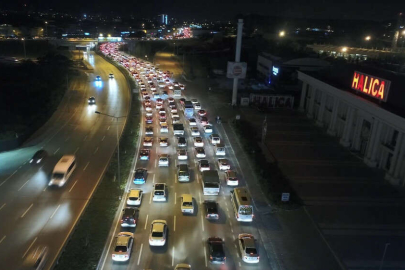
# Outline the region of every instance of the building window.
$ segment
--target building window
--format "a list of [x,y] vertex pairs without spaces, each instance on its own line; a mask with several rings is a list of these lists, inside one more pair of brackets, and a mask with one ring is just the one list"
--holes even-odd
[[399,134],[397,130],[394,130],[394,131],[391,138],[390,145],[391,146],[394,148],[395,148],[397,142],[398,134]]
[[334,98],[332,96],[328,95],[326,100],[326,104],[325,106],[326,110],[330,111],[331,112],[333,108]]
[[347,104],[343,103],[341,103],[338,109],[338,114],[339,118],[342,118],[340,119],[346,120],[347,112],[348,108]]
[[393,155],[392,153],[389,153],[387,159],[385,168],[388,172],[389,168],[390,170],[391,162]]

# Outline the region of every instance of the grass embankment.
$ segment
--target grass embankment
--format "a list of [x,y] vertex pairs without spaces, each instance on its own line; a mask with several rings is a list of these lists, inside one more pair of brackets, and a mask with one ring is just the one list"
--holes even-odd
[[[116,177],[118,169],[117,151],[113,156],[107,169],[99,185],[89,203],[75,230],[67,244],[59,260],[59,264],[54,268],[58,270],[83,269],[89,270],[96,269],[109,233],[116,212],[120,202],[117,198],[122,195],[126,184],[126,179],[130,172],[137,145],[140,120],[139,108],[140,102],[137,95],[133,95],[130,111],[127,118],[127,122],[123,133],[120,139],[121,186],[118,188]],[[135,88],[135,84],[132,79],[127,78],[130,83],[131,90]],[[123,69],[114,63],[120,70]]]
[[[39,57],[44,55],[50,51],[55,51],[55,47],[50,44],[48,40],[25,40],[25,45],[26,57],[35,59]],[[22,40],[2,40],[0,43],[0,57],[11,57],[24,58],[24,44]]]
[[[281,209],[293,209],[297,208],[302,204],[300,199],[290,185],[288,180],[276,163],[267,162],[265,155],[257,142],[261,140],[260,134],[256,134],[252,139],[252,130],[257,130],[249,121],[241,120],[234,120],[231,124],[237,135],[245,152],[248,156],[252,164],[263,192],[268,198],[273,207]],[[281,193],[290,193],[290,202],[281,202]]]
[[15,138],[15,135],[28,137],[47,121],[59,105],[67,89],[67,76],[71,77],[77,75],[70,68],[73,62],[66,57],[59,54],[49,53],[39,58],[35,63],[29,60],[18,63],[9,63],[5,62],[0,64],[0,115],[0,140]]

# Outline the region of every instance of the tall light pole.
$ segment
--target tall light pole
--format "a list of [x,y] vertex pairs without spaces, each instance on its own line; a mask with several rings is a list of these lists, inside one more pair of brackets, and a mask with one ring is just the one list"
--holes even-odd
[[[237,37],[236,41],[236,45],[235,62],[238,63],[240,62],[241,46],[242,40],[243,20],[244,19],[238,19]],[[235,77],[233,83],[232,103],[232,106],[236,106],[237,104],[237,99],[238,83],[238,79],[239,78]]]
[[26,51],[25,42],[25,38],[22,38],[24,51],[24,60],[26,60]]
[[379,270],[383,270],[382,269],[384,262],[385,257],[387,249],[390,244],[391,243],[386,243],[385,246],[383,254],[380,265]]
[[48,33],[47,28],[48,23],[49,22],[45,21],[46,31],[46,37],[48,37]]
[[[120,116],[118,117],[103,113],[99,112],[100,111],[95,111],[96,114],[98,114],[110,117],[116,120],[117,126],[116,124],[116,129],[117,147],[118,165],[118,187],[120,190],[120,150],[119,140],[118,123],[118,119],[120,118],[124,118],[127,116]],[[119,197],[119,200],[121,200],[121,194]]]

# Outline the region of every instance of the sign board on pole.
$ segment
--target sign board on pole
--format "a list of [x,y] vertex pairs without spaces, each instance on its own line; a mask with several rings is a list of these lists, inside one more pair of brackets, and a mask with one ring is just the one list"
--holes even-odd
[[249,106],[249,100],[251,99],[244,97],[246,98],[241,98],[241,104],[240,102],[241,106]]
[[244,79],[246,76],[247,65],[246,62],[228,62],[227,69],[227,78],[233,78]]
[[281,197],[281,201],[285,202],[289,201],[290,197],[290,193],[282,193]]

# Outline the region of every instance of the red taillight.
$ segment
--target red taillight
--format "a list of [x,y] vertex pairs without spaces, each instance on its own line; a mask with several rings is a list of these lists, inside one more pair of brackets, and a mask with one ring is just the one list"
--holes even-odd
[[213,258],[214,257],[210,256],[210,260],[213,260]]
[[122,218],[120,222],[122,225],[123,221]]
[[209,217],[211,215],[207,214],[206,217]]
[[115,255],[115,254],[113,254],[112,256],[114,259]]
[[133,223],[136,224],[136,220],[133,220]]
[[166,239],[161,239],[161,242],[164,242],[165,240]]
[[128,255],[125,255],[125,258],[128,258]]

